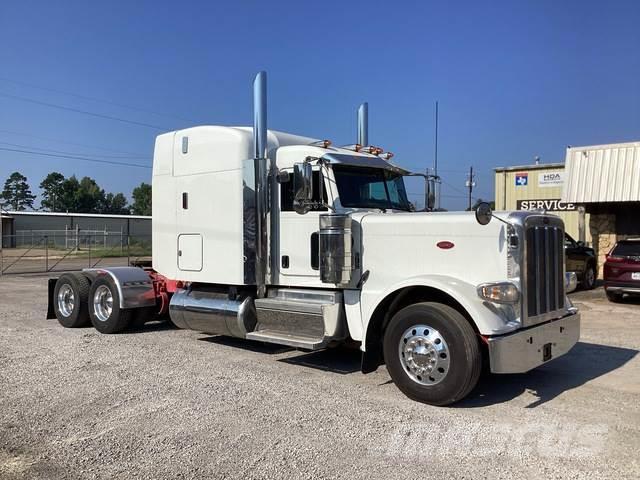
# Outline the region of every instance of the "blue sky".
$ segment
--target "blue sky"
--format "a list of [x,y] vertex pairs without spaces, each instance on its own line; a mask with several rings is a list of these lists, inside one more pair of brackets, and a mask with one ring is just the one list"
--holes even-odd
[[[261,68],[269,73],[269,128],[333,140],[337,144],[353,143],[356,133],[355,110],[363,100],[370,103],[370,142],[395,152],[398,164],[420,171],[434,163],[434,101],[440,104],[439,166],[443,180],[443,206],[452,209],[465,207],[464,174],[472,164],[477,172],[476,196],[493,199],[493,170],[495,166],[531,163],[537,154],[545,162],[563,161],[566,146],[640,140],[640,1],[428,2],[180,1],[41,2],[4,0],[0,8],[0,148],[27,147],[150,165],[154,139],[161,130],[89,116],[8,97],[21,97],[153,125],[169,130],[200,124],[249,124],[251,120],[251,80]],[[150,170],[0,151],[0,180],[16,169],[27,175],[34,190],[48,171],[93,176],[104,189],[129,194],[134,186],[150,179]],[[139,108],[135,111],[112,103]]]

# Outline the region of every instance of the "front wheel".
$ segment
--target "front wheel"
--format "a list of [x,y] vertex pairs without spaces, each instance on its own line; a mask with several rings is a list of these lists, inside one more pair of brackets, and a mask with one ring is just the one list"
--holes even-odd
[[89,295],[89,313],[92,325],[100,332],[106,334],[119,333],[127,328],[131,320],[134,310],[130,309],[121,309],[118,290],[113,280],[107,276],[100,276],[92,283]]
[[448,405],[460,400],[470,393],[477,383],[481,371],[482,357],[476,334],[469,322],[456,310],[444,304],[426,302],[407,306],[394,315],[384,335],[384,356],[388,371],[397,387],[411,399],[424,403],[441,406]]
[[595,287],[596,275],[595,266],[592,264],[588,264],[583,275],[582,286],[583,290],[590,290]]

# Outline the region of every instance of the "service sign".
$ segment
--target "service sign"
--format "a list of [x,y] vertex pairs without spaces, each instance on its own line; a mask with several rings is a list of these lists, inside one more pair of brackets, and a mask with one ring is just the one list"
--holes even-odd
[[576,204],[572,203],[564,202],[559,199],[533,199],[529,200],[517,200],[516,205],[517,210],[543,210],[551,212],[572,211],[578,210]]
[[538,174],[538,187],[559,187],[563,186],[564,174],[563,170],[558,172],[551,172],[545,173],[543,172]]

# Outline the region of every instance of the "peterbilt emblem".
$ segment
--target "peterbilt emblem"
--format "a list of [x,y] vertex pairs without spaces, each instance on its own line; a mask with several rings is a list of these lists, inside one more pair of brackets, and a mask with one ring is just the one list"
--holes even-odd
[[438,248],[445,249],[450,249],[454,247],[454,243],[453,243],[449,241],[441,241],[436,244]]

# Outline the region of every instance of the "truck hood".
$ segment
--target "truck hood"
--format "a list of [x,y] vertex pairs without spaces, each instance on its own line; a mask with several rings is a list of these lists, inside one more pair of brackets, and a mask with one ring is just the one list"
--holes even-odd
[[[505,280],[507,276],[507,239],[506,224],[494,219],[487,225],[478,225],[473,212],[389,212],[385,213],[371,212],[353,212],[352,218],[360,227],[359,232],[363,271],[369,269],[371,286],[377,283],[376,277],[382,276],[387,277],[380,283],[388,285],[413,276],[434,275],[447,275],[476,285],[486,282]],[[499,212],[500,218],[506,218],[510,212]]]

